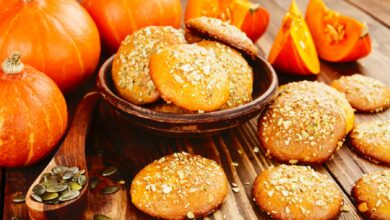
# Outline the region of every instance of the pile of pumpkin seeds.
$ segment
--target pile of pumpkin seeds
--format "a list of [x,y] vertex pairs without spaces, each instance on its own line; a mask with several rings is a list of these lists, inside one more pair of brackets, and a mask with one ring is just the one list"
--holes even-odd
[[32,190],[32,194],[31,195],[34,200],[47,204],[57,204],[77,198],[85,185],[87,181],[85,174],[85,169],[81,170],[77,167],[71,167],[57,166],[52,169],[50,173],[45,173],[41,175],[40,183],[35,185]]

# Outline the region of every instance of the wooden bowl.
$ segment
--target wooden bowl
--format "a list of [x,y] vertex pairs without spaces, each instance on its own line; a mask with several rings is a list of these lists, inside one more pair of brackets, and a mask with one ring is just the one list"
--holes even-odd
[[217,134],[225,130],[236,127],[259,114],[270,101],[274,98],[278,84],[278,79],[271,65],[262,58],[258,56],[255,60],[247,59],[248,63],[252,66],[254,73],[253,100],[245,105],[231,109],[205,113],[201,114],[195,113],[180,114],[157,112],[131,103],[120,97],[116,92],[113,83],[111,70],[114,57],[113,55],[103,64],[99,72],[97,82],[98,89],[106,103],[109,105],[114,114],[118,114],[126,121],[138,127],[156,134],[167,136],[195,137],[212,135]]

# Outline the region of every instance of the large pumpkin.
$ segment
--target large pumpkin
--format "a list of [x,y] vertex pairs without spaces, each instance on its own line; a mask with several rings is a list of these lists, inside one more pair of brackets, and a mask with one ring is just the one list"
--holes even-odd
[[62,91],[67,92],[74,89],[80,85],[91,76],[98,64],[100,55],[100,43],[99,34],[96,26],[89,14],[74,0],[7,0],[1,2],[0,13],[0,60],[5,59],[8,55],[14,51],[19,51],[22,55],[23,62],[30,65],[47,74],[56,82]]
[[181,5],[180,0],[81,0],[82,5],[90,12],[98,27],[106,48],[112,53],[116,52],[124,38],[128,35],[141,28],[152,25],[161,26],[172,26],[178,28],[180,27],[181,17]]
[[0,167],[7,166],[24,166],[33,164],[45,157],[51,152],[66,130],[67,124],[67,108],[65,100],[59,88],[48,76],[29,66],[24,66],[20,61],[20,54],[14,54],[2,64],[0,70],[0,89],[1,93],[0,100]]

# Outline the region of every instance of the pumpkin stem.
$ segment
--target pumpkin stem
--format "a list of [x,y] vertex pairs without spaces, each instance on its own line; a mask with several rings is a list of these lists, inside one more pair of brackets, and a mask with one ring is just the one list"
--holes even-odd
[[2,67],[3,72],[7,74],[15,74],[19,73],[23,70],[24,66],[20,59],[21,58],[21,54],[18,52],[16,52],[11,55],[3,62],[1,67]]

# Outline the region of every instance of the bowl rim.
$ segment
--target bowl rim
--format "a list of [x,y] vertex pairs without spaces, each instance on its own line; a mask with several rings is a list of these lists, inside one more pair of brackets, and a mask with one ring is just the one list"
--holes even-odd
[[270,64],[265,59],[260,56],[256,56],[261,62],[262,67],[269,76],[271,82],[265,92],[250,102],[235,108],[202,113],[182,113],[178,114],[174,113],[157,112],[134,104],[124,99],[111,90],[107,84],[106,79],[108,71],[111,72],[111,69],[108,69],[112,64],[116,54],[114,54],[105,61],[98,72],[97,85],[99,91],[105,100],[109,102],[110,105],[122,111],[136,116],[141,118],[158,122],[162,122],[180,124],[189,124],[196,123],[198,124],[207,123],[224,120],[229,120],[237,118],[243,115],[249,114],[256,110],[256,107],[261,108],[272,98],[278,87],[278,79],[276,73]]

